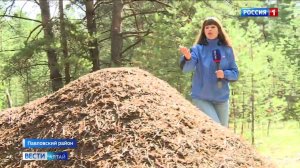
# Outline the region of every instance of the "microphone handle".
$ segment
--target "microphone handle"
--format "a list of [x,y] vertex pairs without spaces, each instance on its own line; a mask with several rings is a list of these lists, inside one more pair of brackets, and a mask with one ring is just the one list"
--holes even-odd
[[[218,88],[222,88],[222,79],[220,78],[218,78],[217,84]],[[217,66],[217,70],[220,70],[220,63],[218,61]]]

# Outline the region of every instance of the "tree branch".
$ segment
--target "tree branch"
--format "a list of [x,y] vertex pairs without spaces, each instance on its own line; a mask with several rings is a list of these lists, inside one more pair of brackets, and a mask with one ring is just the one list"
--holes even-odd
[[122,32],[122,35],[130,35],[134,34],[147,33],[153,33],[148,30],[147,31],[143,31],[131,32]]
[[37,26],[32,30],[27,38],[25,43],[27,43],[33,32],[38,29],[38,28],[42,26],[42,24],[40,24]]
[[138,15],[143,15],[157,13],[163,13],[167,11],[146,11],[144,12],[136,13],[122,17],[122,20],[126,19],[126,18]]
[[8,10],[10,11],[7,13],[10,13],[13,6],[15,2],[15,0],[13,0],[11,4],[11,5],[8,6],[5,10],[4,14],[5,16]]
[[132,34],[130,35],[122,36],[123,38],[134,37],[141,37],[141,35],[137,34]]
[[35,3],[40,6],[39,2],[36,0],[34,0]]
[[71,4],[73,4],[80,8],[83,12],[86,12],[85,9],[81,8],[83,7],[79,5],[75,2],[77,1],[71,1]]
[[35,40],[39,34],[40,34],[43,29],[40,29],[40,30],[33,39]]
[[170,7],[172,6],[168,4],[158,0],[133,0],[131,1],[130,1],[124,3],[129,3],[137,1],[143,1],[154,2],[164,5],[168,7]]
[[8,39],[3,40],[2,42],[6,42],[11,40],[21,38],[20,36],[14,36],[16,37],[12,37]]
[[129,46],[121,52],[121,55],[123,55],[123,53],[124,53],[130,49],[131,48],[140,43],[143,39],[143,37],[145,37],[151,33],[151,32],[149,29],[146,34],[141,38],[136,41],[136,42]]
[[12,52],[17,51],[22,49],[11,49],[9,50],[0,50],[0,52]]
[[[135,10],[132,10],[132,12],[134,15],[135,24],[138,31],[140,31],[137,17]],[[132,8],[132,4],[129,4],[130,8]]]
[[148,0],[151,2],[156,2],[160,4],[164,5],[168,7],[171,7],[169,4],[162,2],[158,0]]
[[107,30],[99,33],[102,34],[112,31],[109,29]]
[[100,43],[111,38],[111,36],[108,37],[103,39],[102,39],[98,41]]
[[23,11],[23,9],[28,1],[26,1],[21,8],[20,13],[20,17]]
[[36,66],[48,66],[48,63],[35,63],[37,64],[33,64],[23,67],[24,68],[28,68]]
[[94,8],[94,12],[100,5],[105,4],[112,4],[112,1],[99,1],[99,0],[95,3]]
[[21,19],[26,20],[32,21],[40,23],[43,23],[41,21],[33,19],[21,17],[19,16],[15,16],[9,15],[3,14],[5,15],[0,15],[0,17],[8,17]]
[[129,46],[124,50],[121,52],[121,56],[122,55],[131,48],[140,43],[143,39],[142,38],[136,41],[136,42]]

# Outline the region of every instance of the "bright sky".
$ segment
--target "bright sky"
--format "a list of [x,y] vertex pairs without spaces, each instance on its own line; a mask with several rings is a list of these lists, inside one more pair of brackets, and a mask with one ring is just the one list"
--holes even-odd
[[[40,13],[40,9],[38,5],[33,1],[25,0],[16,0],[14,6],[13,10],[11,11],[15,11],[18,9],[22,9],[23,12],[27,13],[27,17],[32,18],[30,19],[35,19],[37,15],[41,14]],[[54,16],[58,16],[59,14],[58,4],[58,0],[53,0],[55,1],[50,1],[50,11],[51,17]],[[77,18],[82,18],[82,16],[84,13],[81,9],[77,9],[76,12],[74,10],[73,15]],[[71,3],[68,1],[64,0],[64,5]],[[8,6],[9,4],[5,5]]]

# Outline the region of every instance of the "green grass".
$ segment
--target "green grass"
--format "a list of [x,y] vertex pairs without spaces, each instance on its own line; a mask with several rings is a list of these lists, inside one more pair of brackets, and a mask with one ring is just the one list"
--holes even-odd
[[[255,133],[255,146],[258,152],[264,156],[271,159],[279,168],[300,168],[300,128],[298,123],[294,122],[287,122],[283,123],[277,123],[272,125],[268,137],[267,134],[267,126],[262,124],[256,126]],[[243,136],[251,143],[251,138],[250,129],[247,129]]]

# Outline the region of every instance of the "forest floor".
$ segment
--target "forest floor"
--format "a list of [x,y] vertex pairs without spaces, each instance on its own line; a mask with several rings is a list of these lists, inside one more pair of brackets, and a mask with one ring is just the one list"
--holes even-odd
[[[300,167],[300,130],[299,123],[291,121],[286,122],[279,122],[272,125],[268,136],[267,133],[267,125],[261,125],[263,124],[258,125],[255,133],[255,145],[258,151],[264,156],[270,159],[280,168],[296,168]],[[244,136],[250,143],[251,139],[250,130],[247,130]]]
[[[138,68],[110,68],[91,73],[81,77],[54,93],[31,102],[21,107],[9,109],[0,112],[0,167],[135,167],[200,167],[223,168],[232,167],[236,168],[261,167],[273,167],[271,163],[256,152],[251,145],[228,129],[217,124],[202,113],[173,88],[165,82]],[[64,149],[69,153],[69,162],[45,161],[22,161],[22,152],[37,151],[45,151],[45,149],[24,149],[21,142],[25,138],[74,138],[78,140],[78,149]],[[50,151],[62,151],[57,149],[46,149]]]

